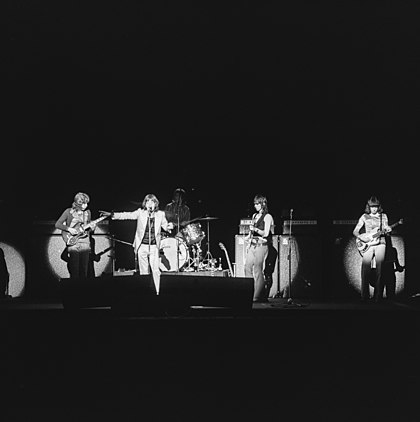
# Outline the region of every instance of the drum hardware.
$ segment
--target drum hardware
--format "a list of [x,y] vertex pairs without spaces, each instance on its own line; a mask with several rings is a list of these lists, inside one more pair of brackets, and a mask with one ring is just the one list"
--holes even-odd
[[213,258],[210,251],[210,232],[209,234],[210,229],[209,222],[215,220],[220,219],[217,217],[213,217],[207,216],[205,217],[199,218],[200,221],[207,221],[207,250],[206,254],[204,258],[204,261],[207,261],[207,265],[208,267],[211,266],[211,265]]
[[199,271],[201,259],[201,248],[199,243],[191,246],[190,245],[191,250],[191,254],[189,254],[188,263],[183,269],[184,272],[190,272]]

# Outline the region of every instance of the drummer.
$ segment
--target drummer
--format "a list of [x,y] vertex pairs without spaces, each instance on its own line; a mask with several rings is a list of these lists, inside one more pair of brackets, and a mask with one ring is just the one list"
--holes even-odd
[[168,222],[172,222],[174,226],[172,233],[177,236],[182,237],[182,229],[187,225],[190,220],[190,210],[186,202],[186,194],[185,190],[181,188],[177,188],[173,193],[172,201],[166,205],[164,209],[166,218]]

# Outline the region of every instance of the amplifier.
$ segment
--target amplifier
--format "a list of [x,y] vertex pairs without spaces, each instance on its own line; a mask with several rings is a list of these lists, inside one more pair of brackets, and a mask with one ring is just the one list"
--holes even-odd
[[[242,219],[240,220],[239,229],[239,234],[242,235],[248,235],[250,231],[249,228],[249,227],[252,223],[252,219]],[[275,232],[275,225],[273,225],[273,229]]]
[[249,233],[249,227],[252,223],[252,219],[250,218],[246,219],[242,219],[240,220],[239,229],[239,234],[244,235],[250,234]]
[[[317,220],[293,220],[291,221],[292,225],[292,230],[291,228],[292,233],[308,233],[315,232],[317,229]],[[283,229],[282,234],[290,234],[290,220],[284,220],[283,223]]]
[[356,225],[358,220],[333,220],[333,225]]
[[[273,283],[270,290],[270,297],[274,297],[278,294],[283,297],[288,297],[289,281],[289,261],[291,265],[290,269],[291,281],[292,297],[309,298],[321,297],[324,294],[321,277],[321,250],[317,236],[310,234],[299,234],[294,236],[284,235],[273,235],[273,245],[277,253],[277,257],[273,274]],[[244,269],[246,257],[246,243],[243,235],[235,235],[235,268],[237,277],[244,277]],[[289,249],[291,254],[291,260],[288,259]]]

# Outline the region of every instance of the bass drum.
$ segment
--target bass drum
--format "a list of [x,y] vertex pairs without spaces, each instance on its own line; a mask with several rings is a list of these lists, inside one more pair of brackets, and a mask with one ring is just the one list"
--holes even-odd
[[185,266],[188,261],[189,255],[188,248],[184,241],[178,238],[169,237],[162,240],[160,244],[160,254],[159,258],[160,260],[159,267],[162,272],[173,271],[177,271],[177,244],[178,242],[179,254],[179,266],[178,270],[180,270]]

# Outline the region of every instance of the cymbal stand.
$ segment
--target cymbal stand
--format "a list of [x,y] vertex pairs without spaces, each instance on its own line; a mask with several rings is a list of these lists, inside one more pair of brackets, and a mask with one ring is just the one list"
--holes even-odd
[[291,276],[292,272],[291,269],[292,247],[292,221],[293,209],[291,209],[290,212],[289,228],[288,249],[288,268],[289,272],[288,285],[288,295],[287,304],[283,305],[286,307],[302,307],[303,305],[293,301],[292,297],[291,282]]
[[212,262],[213,258],[210,252],[210,241],[209,224],[210,220],[207,220],[207,251],[203,259],[203,263],[205,261],[207,261],[208,264]]

